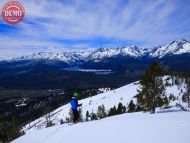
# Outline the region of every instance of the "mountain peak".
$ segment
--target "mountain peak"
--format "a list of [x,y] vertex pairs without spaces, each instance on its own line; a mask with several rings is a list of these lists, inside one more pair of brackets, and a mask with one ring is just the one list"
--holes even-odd
[[174,42],[179,43],[183,43],[190,42],[188,40],[184,39],[177,39],[179,40],[175,40],[171,43],[176,43]]
[[140,48],[134,45],[128,47],[124,47],[108,48],[100,48],[95,51],[92,53],[91,53],[89,58],[90,60],[94,60],[98,61],[102,59],[111,57],[115,57],[120,55],[121,56],[128,56],[136,58],[144,56],[146,50],[142,48]]
[[182,40],[176,40],[172,42],[169,44],[158,47],[153,50],[152,51],[150,54],[150,56],[154,57],[161,58],[168,55],[177,55],[181,54],[190,53],[190,42],[184,39],[180,39]]

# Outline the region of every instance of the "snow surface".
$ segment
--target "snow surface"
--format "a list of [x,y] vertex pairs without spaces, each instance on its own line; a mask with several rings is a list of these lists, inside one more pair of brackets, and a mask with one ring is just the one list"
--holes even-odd
[[[123,105],[125,105],[131,101],[129,100],[133,99],[135,102],[136,100],[132,98],[137,94],[137,90],[139,85],[137,83],[139,82],[134,82],[136,83],[129,84],[123,87],[114,90],[99,94],[95,96],[81,100],[80,99],[79,103],[82,103],[82,112],[84,119],[87,111],[90,113],[94,112],[95,113],[97,112],[98,106],[104,105],[106,110],[108,111],[111,107],[115,106],[113,105],[117,106],[120,101]],[[53,120],[53,124],[58,125],[56,124],[60,124],[60,120],[62,119],[65,120],[67,116],[68,118],[69,116],[70,105],[69,103],[57,109],[51,113],[52,117],[50,118]],[[46,127],[46,120],[45,116],[42,117],[26,125],[23,129],[23,131],[25,131],[27,133],[38,130]]]
[[[132,99],[136,104],[136,98],[133,97],[136,96],[138,92],[137,91],[140,87],[138,80],[137,82],[132,83],[117,89],[103,93],[97,95],[89,98],[84,99],[79,101],[79,103],[82,103],[82,113],[84,120],[86,115],[86,111],[89,111],[89,113],[96,113],[98,108],[98,106],[104,105],[107,112],[114,106],[118,107],[117,106],[120,101],[123,105],[128,106],[128,104]],[[171,94],[178,98],[177,100],[171,101],[170,100],[169,106],[173,107],[173,108],[169,110],[176,110],[176,105],[179,104],[186,108],[188,103],[184,103],[182,100],[182,95],[184,94],[185,90],[185,85],[182,81],[180,85],[167,86],[166,89],[165,93],[168,98]],[[61,120],[65,121],[67,116],[68,118],[69,116],[70,105],[69,103],[51,112],[51,119],[54,125],[59,125]],[[42,117],[26,125],[23,129],[23,131],[27,134],[34,131],[45,128],[46,126],[46,120],[45,116]],[[168,76],[164,76],[163,79],[166,83],[166,79],[169,84],[172,84],[172,80]],[[160,112],[162,112],[162,108],[161,111],[158,109],[156,109]],[[179,106],[177,109],[180,110]]]
[[[167,86],[165,92],[168,97],[172,94],[179,99],[172,101],[168,105],[173,107],[168,109],[156,108],[156,114],[142,113],[143,112],[135,113],[127,113],[122,115],[110,117],[101,120],[85,122],[82,122],[74,125],[70,123],[60,125],[60,120],[65,118],[69,116],[68,113],[70,108],[70,104],[67,104],[61,107],[50,113],[51,115],[51,119],[55,125],[55,126],[46,129],[46,120],[44,116],[26,125],[23,130],[27,134],[13,141],[12,143],[53,143],[69,142],[73,143],[75,142],[90,143],[104,142],[115,143],[124,143],[128,142],[137,143],[181,143],[189,143],[190,112],[184,112],[175,104],[180,104],[186,108],[188,103],[182,103],[182,96],[185,91],[186,86],[182,80],[179,85],[172,85],[171,77],[167,76],[163,76],[163,80],[171,86]],[[82,113],[84,118],[87,111],[96,113],[98,106],[103,104],[107,111],[113,106],[117,106],[120,101],[125,106],[132,100],[137,101],[134,97],[137,93],[137,89],[141,87],[140,86],[138,81],[117,89],[103,93],[97,95],[92,97],[81,100],[78,102],[83,104]]]
[[77,143],[75,142],[84,143],[143,143],[189,143],[190,116],[190,112],[175,112],[173,113],[162,113],[158,114],[138,113],[128,113],[120,115],[107,118],[101,120],[79,123],[74,125],[68,124],[61,125],[43,129],[38,131],[27,134],[13,141],[12,143],[72,143]]

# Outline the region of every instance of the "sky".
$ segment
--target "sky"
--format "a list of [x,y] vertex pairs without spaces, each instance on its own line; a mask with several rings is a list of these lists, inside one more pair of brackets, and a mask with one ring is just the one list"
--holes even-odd
[[[2,15],[0,18],[0,58],[14,57],[29,54],[34,52],[45,51],[59,52],[66,51],[84,51],[91,50],[102,47],[120,47],[134,45],[150,48],[169,43],[175,40],[182,39],[190,40],[190,0],[17,0],[25,7],[25,16],[22,22],[16,25],[10,25],[4,22]],[[11,0],[0,0],[0,10],[2,11],[4,4]]]

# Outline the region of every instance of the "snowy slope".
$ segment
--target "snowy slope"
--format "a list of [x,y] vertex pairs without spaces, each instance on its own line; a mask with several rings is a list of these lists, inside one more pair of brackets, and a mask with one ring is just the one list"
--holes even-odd
[[173,113],[164,113],[156,114],[152,115],[147,113],[133,113],[129,114],[129,113],[121,115],[111,117],[96,121],[87,122],[81,123],[74,125],[70,125],[66,124],[40,130],[25,135],[13,141],[12,143],[64,143],[62,142],[69,143],[77,143],[75,142],[84,143],[128,143],[126,142],[133,143],[189,143],[190,116],[190,112],[177,112]]
[[[135,83],[132,83],[122,87],[115,90],[110,91],[88,98],[78,101],[83,104],[82,109],[83,118],[85,118],[86,112],[87,111],[89,111],[89,113],[96,113],[97,111],[98,106],[102,105],[102,103],[105,107],[106,111],[108,111],[111,107],[116,106],[117,106],[120,101],[123,105],[127,106],[127,105],[132,99],[135,103],[137,99],[133,97],[137,94],[137,88],[138,90],[140,86],[139,86],[138,82],[133,82]],[[167,86],[165,92],[168,98],[172,93],[175,97],[179,98],[177,100],[173,101],[171,101],[169,105],[174,107],[177,105],[175,104],[180,104],[185,107],[187,106],[187,103],[183,103],[182,100],[182,96],[185,91],[185,85],[183,82],[179,85]],[[51,113],[53,122],[55,125],[60,124],[60,120],[63,119],[65,122],[66,117],[70,117],[69,116],[70,103],[65,105],[57,109]],[[39,129],[45,128],[46,124],[46,120],[44,116],[26,125],[23,130],[27,133],[32,132]],[[167,80],[171,85],[171,79],[166,76],[162,78],[165,82]]]
[[[125,105],[137,94],[137,90],[138,86],[136,83],[132,83],[132,84],[127,85],[118,89],[104,93],[88,98],[81,100],[78,102],[83,104],[82,109],[83,117],[85,117],[87,109],[90,113],[92,112],[96,113],[98,106],[104,104],[104,105],[107,111],[108,110],[115,105],[117,106],[119,102],[123,103]],[[70,108],[70,104],[67,104],[57,109],[50,114],[54,115],[52,117],[54,125],[55,124],[60,124],[60,120],[62,119],[65,120],[69,115],[68,113]],[[43,128],[45,128],[46,124],[45,122],[46,122],[45,116],[36,120],[25,126],[24,130],[26,133]]]
[[122,51],[122,55],[129,55],[133,57],[141,57],[147,55],[150,50],[146,49],[147,48],[138,47],[134,45],[132,46],[131,46],[127,48],[123,48]]

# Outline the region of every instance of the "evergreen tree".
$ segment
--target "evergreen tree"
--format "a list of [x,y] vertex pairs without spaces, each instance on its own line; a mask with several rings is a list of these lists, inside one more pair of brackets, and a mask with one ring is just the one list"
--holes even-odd
[[78,112],[79,116],[79,121],[83,121],[82,108],[79,108]]
[[186,93],[187,99],[188,107],[190,107],[190,79],[189,77],[186,81]]
[[143,108],[139,105],[138,104],[135,110],[135,112],[138,112],[143,110]]
[[70,118],[68,117],[66,117],[66,123],[69,123],[70,122]]
[[123,113],[127,112],[126,111],[126,106],[123,106]]
[[158,63],[154,62],[155,63],[152,63],[148,70],[147,69],[141,81],[140,82],[141,86],[141,90],[138,90],[137,100],[138,104],[142,106],[145,111],[150,111],[150,113],[155,113],[155,109],[157,105],[157,101],[158,97],[162,98],[164,95],[165,88],[162,80],[162,76],[164,72],[163,69]]
[[164,99],[164,104],[167,105],[169,105],[169,101],[166,95]]
[[117,110],[115,106],[109,110],[108,116],[118,115],[117,114]]
[[170,94],[169,99],[169,101],[173,101],[173,99],[174,95],[172,94]]
[[118,106],[117,110],[117,114],[122,114],[123,112],[123,107],[122,103],[119,103]]
[[69,116],[66,120],[68,121],[66,122],[73,122],[73,119],[74,117],[72,109],[70,109],[69,112]]
[[88,119],[90,116],[89,112],[87,110],[86,113],[86,121],[90,120]]
[[60,121],[60,124],[64,124],[64,122],[62,118]]
[[126,112],[126,107],[121,103],[119,103],[118,106],[117,110],[118,114],[121,114]]
[[[69,117],[67,118],[66,119],[67,122],[73,122],[73,119],[74,117],[72,109],[70,109],[69,112]],[[79,121],[83,121],[82,110],[83,109],[79,108],[78,113],[79,117]]]
[[5,124],[5,120],[3,116],[0,115],[0,141],[2,141],[2,143],[4,143],[8,140],[6,132]]
[[92,112],[91,117],[92,122],[93,120],[97,120],[98,119],[96,114],[94,112],[93,114]]
[[51,127],[53,125],[51,119],[51,114],[50,110],[51,112],[51,107],[49,106],[44,109],[44,113],[47,115],[45,115],[46,123],[46,127]]
[[98,107],[97,116],[99,119],[105,118],[106,116],[105,106],[103,105],[102,105]]
[[184,93],[182,96],[182,100],[183,102],[187,102],[187,93]]
[[128,106],[128,111],[129,113],[134,112],[135,112],[135,108],[136,106],[133,102],[133,100],[131,100]]
[[164,100],[165,102],[165,97],[163,98],[159,96],[157,97],[156,98],[156,107],[160,107],[164,105],[165,104]]
[[16,116],[12,116],[11,120],[7,127],[5,129],[5,133],[8,141],[10,141],[22,135],[23,133],[20,132],[20,128],[18,123],[18,119],[17,121]]

